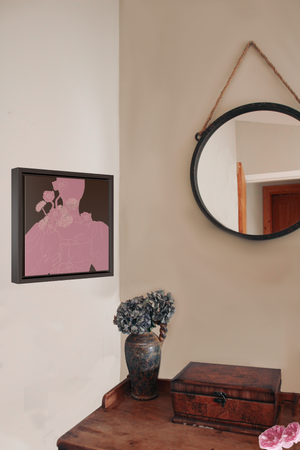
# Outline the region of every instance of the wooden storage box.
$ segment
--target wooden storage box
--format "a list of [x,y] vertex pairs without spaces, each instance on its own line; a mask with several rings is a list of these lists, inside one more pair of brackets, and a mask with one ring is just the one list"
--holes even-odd
[[174,413],[173,422],[191,425],[204,426],[217,429],[253,435],[258,435],[266,429],[274,425],[279,411],[278,400],[281,383],[281,369],[271,369],[225,365],[190,362],[171,382],[171,396]]

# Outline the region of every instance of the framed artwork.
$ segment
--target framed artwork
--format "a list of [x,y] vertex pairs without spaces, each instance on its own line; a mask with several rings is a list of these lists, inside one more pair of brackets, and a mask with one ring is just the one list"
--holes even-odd
[[110,276],[113,276],[113,176],[81,173],[21,168],[13,168],[12,173],[12,283],[24,283]]

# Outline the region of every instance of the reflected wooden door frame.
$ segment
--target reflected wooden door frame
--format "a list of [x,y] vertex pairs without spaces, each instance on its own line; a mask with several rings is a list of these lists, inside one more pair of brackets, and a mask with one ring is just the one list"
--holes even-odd
[[246,234],[247,232],[247,204],[246,187],[246,183],[245,176],[242,164],[241,162],[237,162],[237,179],[238,201],[238,222],[239,232],[242,233]]
[[300,184],[285,184],[285,185],[263,186],[263,225],[264,235],[273,233],[272,204],[272,196],[277,195],[291,194],[300,193]]

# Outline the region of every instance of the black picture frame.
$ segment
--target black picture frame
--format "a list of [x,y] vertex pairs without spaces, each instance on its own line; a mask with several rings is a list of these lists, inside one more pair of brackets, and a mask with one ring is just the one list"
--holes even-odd
[[12,262],[11,280],[15,284],[113,276],[113,263],[114,223],[113,210],[114,206],[113,191],[113,175],[105,175],[51,170],[22,168],[18,167],[11,170],[12,190]]

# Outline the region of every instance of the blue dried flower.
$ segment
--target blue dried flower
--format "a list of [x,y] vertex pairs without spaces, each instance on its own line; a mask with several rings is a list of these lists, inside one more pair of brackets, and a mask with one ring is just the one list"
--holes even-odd
[[170,320],[175,312],[174,302],[175,302],[173,298],[171,293],[166,293],[162,290],[151,292],[151,294],[147,294],[147,298],[151,305],[153,310],[153,314],[152,319],[154,323],[159,324],[166,324],[170,322]]
[[113,323],[118,326],[119,331],[125,334],[140,334],[151,331],[156,325],[165,324],[169,322],[175,311],[174,300],[171,293],[165,294],[164,290],[158,290],[146,295],[148,297],[139,296],[121,303],[118,308],[116,315],[114,318]]

